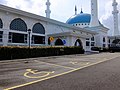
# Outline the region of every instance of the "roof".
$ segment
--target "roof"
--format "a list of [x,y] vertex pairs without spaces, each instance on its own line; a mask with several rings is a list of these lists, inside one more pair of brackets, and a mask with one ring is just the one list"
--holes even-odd
[[68,19],[66,23],[70,24],[79,23],[90,23],[91,17],[91,15],[86,13],[81,12],[81,13],[73,16]]
[[73,26],[59,21],[51,19],[38,15],[34,14],[24,11],[13,8],[3,5],[0,4],[0,9],[1,11],[5,11],[6,13],[9,12],[7,13],[12,13],[24,16],[31,18],[36,19],[41,21],[42,19],[42,21],[50,23],[61,26],[68,28],[75,29],[73,30],[78,30],[88,33],[95,34],[96,32],[88,30],[82,29],[83,28]]
[[[92,36],[90,34],[88,35],[86,34],[85,36],[83,33],[83,35],[79,33],[72,31],[73,32],[70,31],[68,32],[64,32],[51,34],[46,35],[49,37],[52,36],[53,37],[66,36],[75,36],[84,38]],[[94,34],[98,34],[96,31]]]

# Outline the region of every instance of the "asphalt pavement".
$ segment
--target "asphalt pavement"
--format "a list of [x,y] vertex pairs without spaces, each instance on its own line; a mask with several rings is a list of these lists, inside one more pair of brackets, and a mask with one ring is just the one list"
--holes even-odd
[[[14,60],[0,61],[0,90],[119,90],[120,88],[120,84],[119,86],[120,80],[120,57],[120,53],[99,53],[101,54],[83,55],[80,54],[74,55],[54,56],[48,57],[33,58]],[[28,60],[28,64],[27,62]]]
[[114,60],[107,61],[96,65],[85,68],[81,70],[78,70],[74,72],[64,75],[47,80],[37,83],[19,88],[13,90],[120,90],[120,56],[119,58],[115,58]]

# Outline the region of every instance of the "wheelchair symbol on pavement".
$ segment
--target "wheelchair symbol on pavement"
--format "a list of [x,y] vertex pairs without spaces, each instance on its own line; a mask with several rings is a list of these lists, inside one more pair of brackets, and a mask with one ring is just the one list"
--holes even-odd
[[24,73],[24,76],[28,78],[41,78],[51,75],[49,74],[53,74],[55,71],[50,72],[48,71],[42,71],[38,72],[38,70],[26,69],[27,72]]

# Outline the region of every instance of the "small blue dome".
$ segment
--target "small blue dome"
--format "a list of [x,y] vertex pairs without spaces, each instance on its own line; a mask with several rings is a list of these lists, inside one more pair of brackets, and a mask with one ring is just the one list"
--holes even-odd
[[81,23],[90,23],[91,17],[91,16],[92,15],[88,14],[82,12],[79,14],[75,15],[68,19],[66,23],[68,24]]

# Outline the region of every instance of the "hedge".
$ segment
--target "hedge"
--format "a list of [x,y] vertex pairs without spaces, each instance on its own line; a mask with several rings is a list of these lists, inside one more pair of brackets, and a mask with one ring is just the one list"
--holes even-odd
[[77,54],[83,54],[84,52],[84,50],[80,47],[41,47],[43,48],[39,47],[35,48],[21,47],[0,47],[0,60],[7,60],[16,59],[31,58],[40,57],[51,56],[62,55]]
[[109,51],[112,52],[120,52],[120,47],[109,47]]
[[105,48],[104,46],[104,48],[100,47],[93,47],[90,49],[94,51],[105,52],[109,52],[109,48]]

